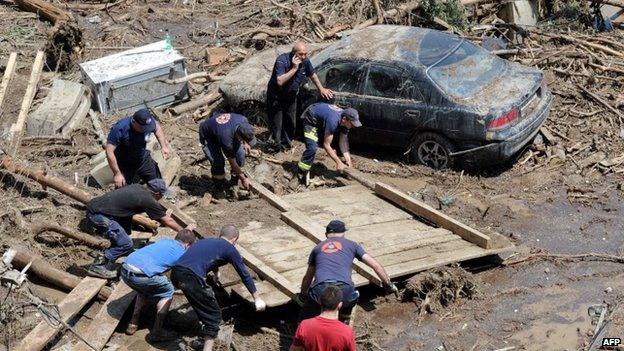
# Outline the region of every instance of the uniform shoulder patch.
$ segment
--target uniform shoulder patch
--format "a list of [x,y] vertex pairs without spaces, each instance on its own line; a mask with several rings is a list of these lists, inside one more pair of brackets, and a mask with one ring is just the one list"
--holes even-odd
[[225,114],[222,114],[217,117],[216,118],[217,123],[220,124],[224,124],[228,122],[229,122],[230,118],[231,118],[231,114],[227,113],[223,113]]

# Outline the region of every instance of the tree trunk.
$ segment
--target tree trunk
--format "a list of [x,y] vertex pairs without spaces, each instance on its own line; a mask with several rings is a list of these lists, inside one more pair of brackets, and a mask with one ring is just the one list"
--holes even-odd
[[[82,278],[55,268],[38,255],[28,253],[23,250],[15,249],[16,254],[11,264],[20,270],[28,264],[28,263],[32,261],[32,263],[27,273],[34,274],[45,281],[63,289],[69,291],[76,287],[81,282]],[[109,287],[105,287],[100,290],[98,297],[100,299],[105,300],[111,295],[111,290]]]
[[63,21],[67,22],[73,20],[72,16],[67,12],[57,7],[51,3],[41,0],[14,0],[14,3],[20,8],[26,11],[30,12],[35,13],[51,21],[55,25],[58,23]]
[[109,247],[111,243],[107,240],[98,238],[88,234],[62,227],[58,225],[54,224],[48,224],[38,223],[31,226],[31,230],[34,236],[36,236],[43,232],[52,231],[81,242],[91,247],[98,249],[105,249]]

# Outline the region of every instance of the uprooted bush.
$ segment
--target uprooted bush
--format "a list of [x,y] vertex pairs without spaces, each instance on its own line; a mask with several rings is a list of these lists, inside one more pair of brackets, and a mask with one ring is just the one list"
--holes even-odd
[[433,23],[435,18],[439,18],[451,25],[459,29],[466,29],[468,25],[468,22],[464,7],[459,0],[440,1],[434,0],[426,0],[421,1],[420,10],[421,15],[428,23]]
[[458,266],[444,267],[420,274],[408,280],[406,286],[403,296],[404,301],[413,301],[419,306],[420,314],[429,313],[436,313],[441,311],[459,298],[472,298],[477,292],[477,286],[472,275]]

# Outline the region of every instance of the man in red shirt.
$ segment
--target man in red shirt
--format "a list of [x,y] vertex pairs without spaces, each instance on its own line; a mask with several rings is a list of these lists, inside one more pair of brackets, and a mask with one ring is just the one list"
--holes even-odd
[[289,351],[356,351],[354,332],[352,328],[338,320],[339,311],[342,305],[342,290],[338,286],[332,285],[328,285],[322,293],[320,298],[321,314],[316,317],[304,320],[299,324],[291,346]]

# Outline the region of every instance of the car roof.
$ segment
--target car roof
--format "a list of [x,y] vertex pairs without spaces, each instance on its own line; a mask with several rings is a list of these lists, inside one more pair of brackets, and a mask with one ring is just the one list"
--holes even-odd
[[[393,25],[376,25],[365,28],[339,40],[314,57],[312,61],[316,65],[320,64],[330,58],[339,58],[361,59],[379,61],[395,61],[404,62],[416,68],[425,68],[433,64],[442,58],[463,40],[459,37],[435,30],[417,27]],[[430,38],[426,42],[431,42],[433,49],[428,45],[421,46],[425,37]]]

